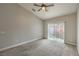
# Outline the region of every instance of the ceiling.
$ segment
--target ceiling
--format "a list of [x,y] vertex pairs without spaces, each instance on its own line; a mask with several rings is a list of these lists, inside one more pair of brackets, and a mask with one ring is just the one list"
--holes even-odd
[[[20,5],[26,9],[30,11],[38,17],[42,19],[42,20],[46,20],[52,18],[61,16],[70,14],[75,13],[76,13],[78,5],[77,3],[54,3],[55,6],[46,8],[49,10],[46,12],[43,11],[37,12],[32,11],[32,8],[36,10],[40,9],[39,8],[39,7],[33,5],[33,3],[21,3],[18,5]],[[46,3],[47,5],[51,3]],[[39,4],[40,6],[40,3]]]

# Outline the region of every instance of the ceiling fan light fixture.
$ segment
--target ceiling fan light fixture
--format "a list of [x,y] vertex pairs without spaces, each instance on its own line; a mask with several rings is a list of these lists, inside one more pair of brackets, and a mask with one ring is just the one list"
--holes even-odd
[[48,11],[47,8],[48,7],[54,6],[54,4],[47,5],[43,3],[40,5],[39,5],[35,3],[34,2],[34,6],[41,7],[38,11],[38,12],[42,10],[43,11],[45,12]]
[[44,7],[41,8],[43,9],[41,10],[46,11],[46,8]]

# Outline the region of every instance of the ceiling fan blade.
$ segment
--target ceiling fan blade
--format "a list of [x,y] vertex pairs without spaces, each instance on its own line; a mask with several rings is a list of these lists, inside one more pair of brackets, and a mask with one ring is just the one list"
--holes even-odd
[[41,7],[41,6],[35,3],[34,2],[34,6]]
[[53,4],[49,4],[51,5],[47,5],[47,7],[51,7],[55,5]]
[[41,7],[38,11],[42,10],[42,9]]
[[31,10],[35,12],[37,10],[33,9]]

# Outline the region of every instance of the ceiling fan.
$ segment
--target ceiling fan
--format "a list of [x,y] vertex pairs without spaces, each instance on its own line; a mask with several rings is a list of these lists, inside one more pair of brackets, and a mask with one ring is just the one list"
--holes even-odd
[[[55,5],[53,4],[47,5],[43,3],[40,5],[39,5],[35,3],[33,5],[41,8],[36,11],[40,11],[42,10],[46,12],[47,10],[48,12],[47,7],[51,7]],[[31,10],[35,11],[34,9]]]

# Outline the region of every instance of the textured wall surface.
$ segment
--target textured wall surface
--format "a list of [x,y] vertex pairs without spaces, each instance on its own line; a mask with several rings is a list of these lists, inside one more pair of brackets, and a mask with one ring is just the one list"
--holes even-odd
[[8,47],[12,45],[15,45],[20,43],[29,41],[34,39],[38,39],[42,38],[43,34],[42,36],[43,32],[43,25],[42,20],[41,20],[37,18],[31,13],[23,8],[16,4],[0,4],[0,49],[3,48]]

